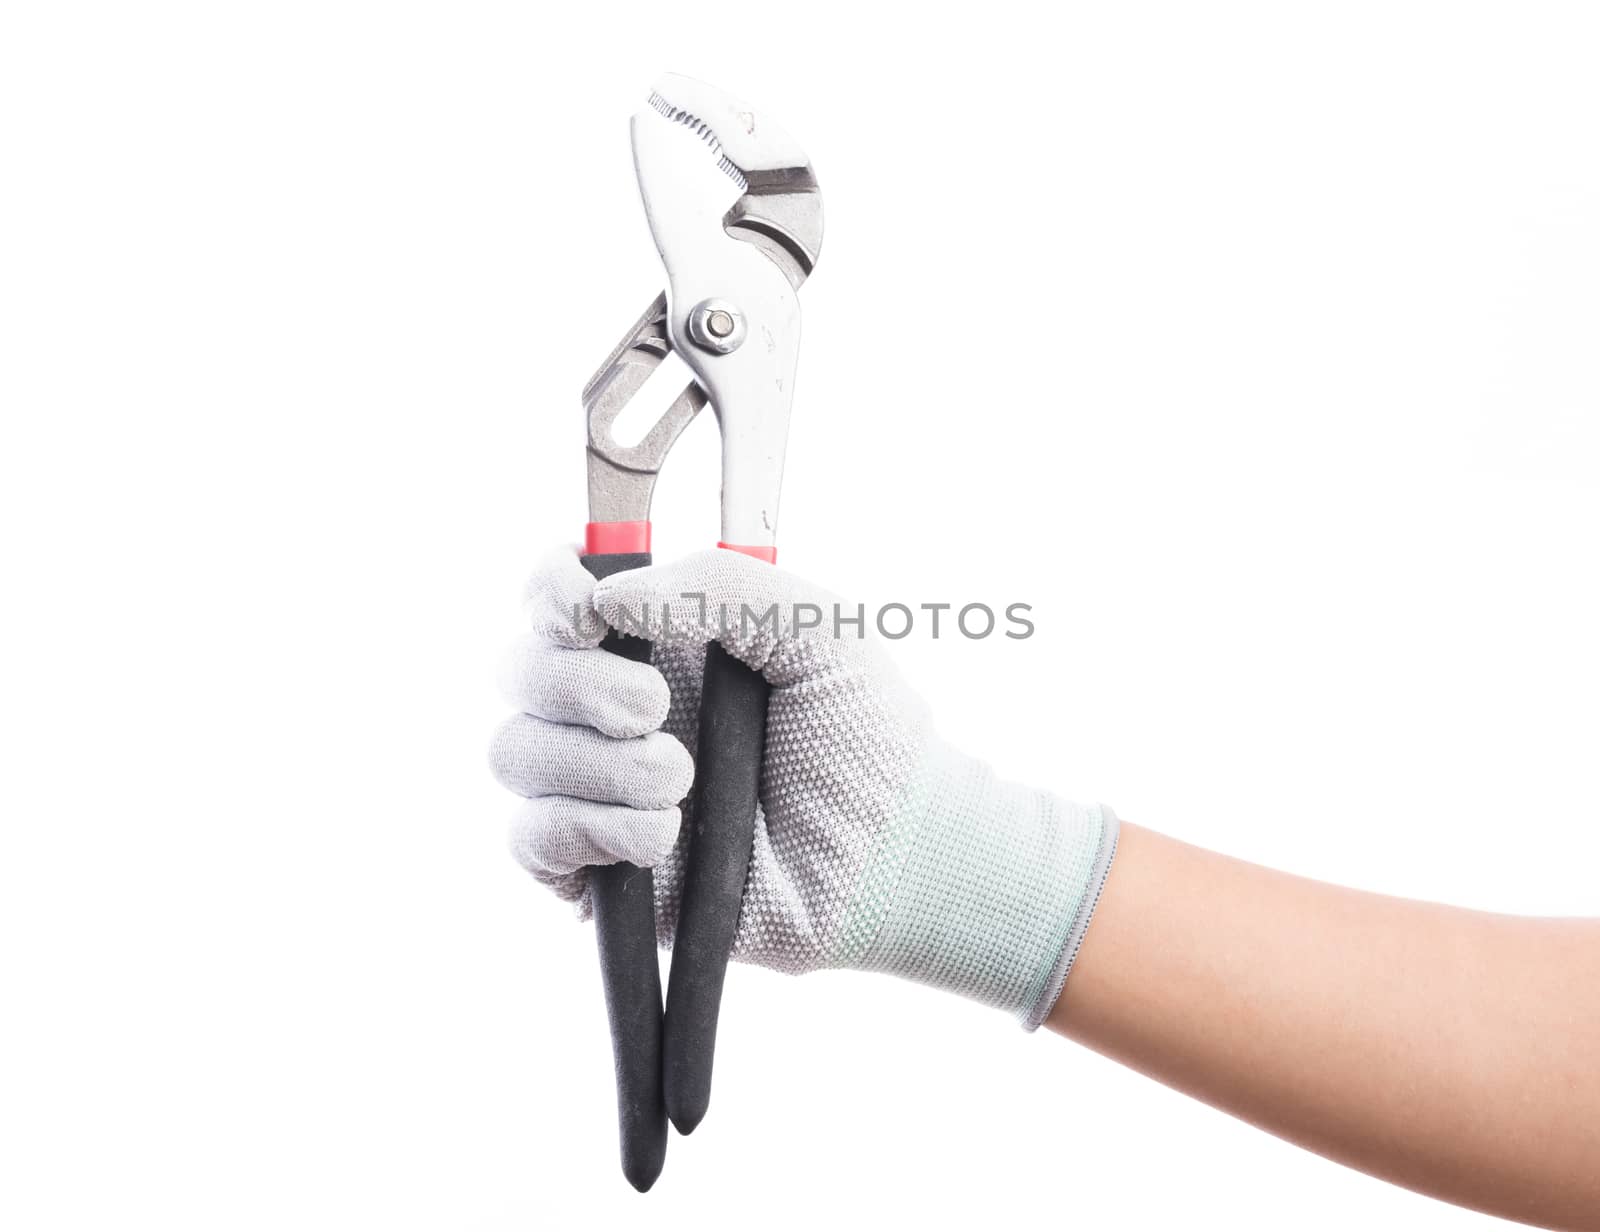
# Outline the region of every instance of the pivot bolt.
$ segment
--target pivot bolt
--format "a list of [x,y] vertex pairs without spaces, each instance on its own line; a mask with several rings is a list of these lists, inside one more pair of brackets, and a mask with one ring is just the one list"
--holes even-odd
[[707,299],[695,306],[688,316],[688,332],[693,342],[702,349],[715,354],[730,354],[742,344],[746,335],[746,324],[743,314],[732,304],[720,299]]

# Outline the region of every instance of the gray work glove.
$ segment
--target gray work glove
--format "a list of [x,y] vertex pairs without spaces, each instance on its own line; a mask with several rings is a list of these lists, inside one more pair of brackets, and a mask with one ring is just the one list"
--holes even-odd
[[[849,624],[834,625],[834,598],[782,570],[728,550],[705,551],[672,564],[621,573],[596,583],[570,549],[548,560],[527,590],[533,630],[516,645],[501,676],[507,699],[521,711],[497,730],[490,759],[498,781],[524,798],[512,826],[512,852],[534,876],[588,915],[587,865],[627,861],[654,868],[658,938],[670,946],[677,915],[688,827],[680,825],[691,781],[705,643],[713,637],[772,684],[755,838],[732,957],[792,974],[832,967],[884,971],[952,991],[1011,1012],[1030,1030],[1042,1022],[1058,997],[1114,854],[1118,821],[1107,807],[1075,805],[1038,790],[998,781],[987,767],[936,739],[923,704],[902,682],[877,645]],[[652,665],[633,663],[596,648],[611,625],[637,633],[641,621],[655,644]]]

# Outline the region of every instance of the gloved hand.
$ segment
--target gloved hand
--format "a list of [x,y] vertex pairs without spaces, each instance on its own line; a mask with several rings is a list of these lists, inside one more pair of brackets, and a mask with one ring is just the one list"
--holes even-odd
[[[705,642],[715,638],[772,684],[754,844],[732,957],[794,974],[828,967],[883,971],[943,988],[1011,1012],[1030,1030],[1044,1021],[1059,994],[1115,852],[1117,820],[1107,807],[1075,805],[1031,788],[999,782],[987,767],[936,739],[923,704],[833,597],[780,570],[729,550],[710,550],[667,565],[620,573],[597,583],[569,549],[547,561],[527,590],[533,631],[514,647],[502,675],[503,690],[519,711],[495,735],[490,761],[500,782],[526,799],[514,817],[511,844],[515,856],[535,877],[588,914],[586,865],[627,861],[654,868],[658,938],[670,946],[677,914],[688,827],[679,826],[691,780]],[[596,648],[610,626],[654,640],[653,665],[635,664]]]

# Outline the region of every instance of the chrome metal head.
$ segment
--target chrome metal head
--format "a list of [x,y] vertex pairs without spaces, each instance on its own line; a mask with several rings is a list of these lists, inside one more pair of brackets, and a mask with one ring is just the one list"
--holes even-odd
[[[799,338],[799,311],[795,291],[811,271],[820,252],[822,229],[821,195],[807,158],[791,137],[761,112],[704,83],[671,74],[660,79],[630,125],[636,170],[648,221],[668,276],[666,336],[688,364],[717,414],[723,437],[722,529],[724,542],[746,546],[773,545]],[[695,307],[713,302],[732,308],[744,326],[745,340],[732,349],[697,341],[689,323]]]
[[[820,254],[823,230],[821,194],[804,151],[771,117],[707,84],[671,73],[657,80],[648,105],[665,118],[690,130],[708,146],[717,166],[741,191],[726,207],[721,219],[727,233],[760,247],[783,268],[796,289],[814,266]],[[707,184],[708,201],[719,201],[720,194]],[[634,138],[637,148],[641,132],[636,124]]]

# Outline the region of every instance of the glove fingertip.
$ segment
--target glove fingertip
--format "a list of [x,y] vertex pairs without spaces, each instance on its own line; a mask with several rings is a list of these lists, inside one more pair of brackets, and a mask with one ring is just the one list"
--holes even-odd
[[681,741],[671,734],[657,731],[645,737],[645,748],[656,765],[658,773],[655,785],[661,804],[674,806],[687,796],[693,781],[694,761]]
[[631,862],[643,867],[652,868],[667,859],[675,846],[681,826],[681,810],[675,805],[667,808],[640,811],[635,834],[638,845]]
[[544,640],[575,649],[597,646],[606,633],[606,625],[595,615],[592,598],[595,580],[581,564],[577,545],[565,544],[546,553],[524,587],[523,609],[536,635]]
[[659,670],[652,668],[651,674],[642,681],[637,713],[640,720],[645,724],[640,734],[658,730],[666,720],[672,701],[670,688],[665,677]]
[[509,828],[507,842],[510,853],[522,868],[542,883],[550,885],[579,871],[578,865],[565,865],[551,858],[543,830],[547,820],[538,801],[529,801],[516,811]]

